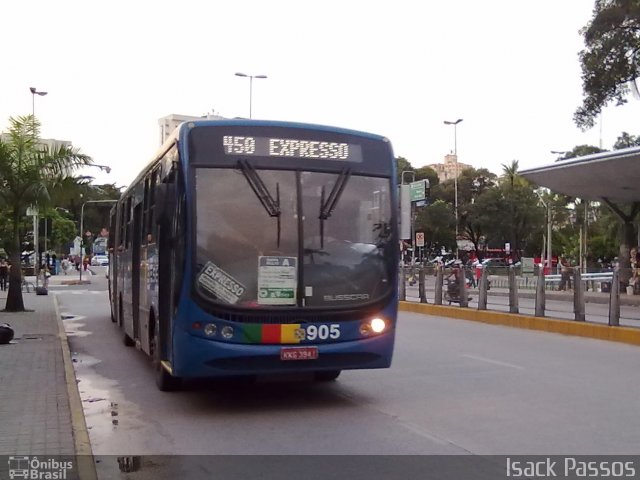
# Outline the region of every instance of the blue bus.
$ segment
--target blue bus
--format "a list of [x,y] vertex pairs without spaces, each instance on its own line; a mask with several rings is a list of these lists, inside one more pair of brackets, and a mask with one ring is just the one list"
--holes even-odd
[[350,130],[307,124],[236,119],[232,120],[200,120],[181,124],[111,209],[109,288],[112,318],[123,331],[125,346],[136,346],[152,358],[159,390],[176,390],[183,378],[259,375],[310,372],[319,380],[333,380],[345,369],[389,368],[392,359],[397,315],[397,275],[399,259],[395,162],[390,142],[384,137]]

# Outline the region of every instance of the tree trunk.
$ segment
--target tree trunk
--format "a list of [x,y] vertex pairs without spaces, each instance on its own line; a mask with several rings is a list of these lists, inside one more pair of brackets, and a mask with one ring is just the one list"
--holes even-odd
[[9,280],[9,287],[5,309],[8,312],[21,312],[25,311],[24,303],[22,293],[22,280],[21,257],[21,244],[19,232],[19,217],[15,210],[13,216],[13,250],[10,255],[11,266]]
[[606,198],[602,198],[603,202],[607,205],[612,212],[614,212],[621,221],[620,239],[620,243],[618,261],[619,275],[620,283],[626,286],[632,275],[630,259],[630,249],[637,244],[635,229],[633,222],[640,211],[640,202],[633,202],[629,214],[624,213],[623,209]]
[[621,283],[627,285],[632,275],[630,257],[630,250],[636,243],[636,238],[634,224],[626,220],[621,226],[622,241],[620,243],[618,260],[619,264],[619,278]]

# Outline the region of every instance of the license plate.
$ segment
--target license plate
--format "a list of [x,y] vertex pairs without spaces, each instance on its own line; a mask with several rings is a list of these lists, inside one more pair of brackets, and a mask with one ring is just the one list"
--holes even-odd
[[280,349],[280,358],[282,361],[299,360],[314,360],[318,358],[318,347],[286,347]]

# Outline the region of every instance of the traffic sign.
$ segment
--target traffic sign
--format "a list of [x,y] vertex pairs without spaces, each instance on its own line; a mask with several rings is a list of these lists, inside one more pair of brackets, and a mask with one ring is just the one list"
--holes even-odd
[[416,232],[416,246],[419,247],[424,247],[425,243],[425,239],[424,234],[423,232]]
[[425,199],[428,186],[428,179],[418,181],[410,183],[410,197],[412,202],[420,201]]

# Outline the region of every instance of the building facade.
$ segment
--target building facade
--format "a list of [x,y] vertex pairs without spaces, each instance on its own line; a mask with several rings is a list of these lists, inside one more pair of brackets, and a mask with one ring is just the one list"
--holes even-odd
[[470,168],[474,168],[470,165],[466,164],[457,161],[457,156],[453,154],[447,154],[444,158],[444,163],[432,164],[426,165],[436,171],[440,182],[443,182],[447,180],[453,179],[459,176],[461,171]]
[[218,115],[212,114],[200,116],[192,116],[176,114],[171,114],[158,119],[160,139],[160,147],[171,134],[181,123],[195,120],[210,119],[217,120],[224,119],[224,117]]

